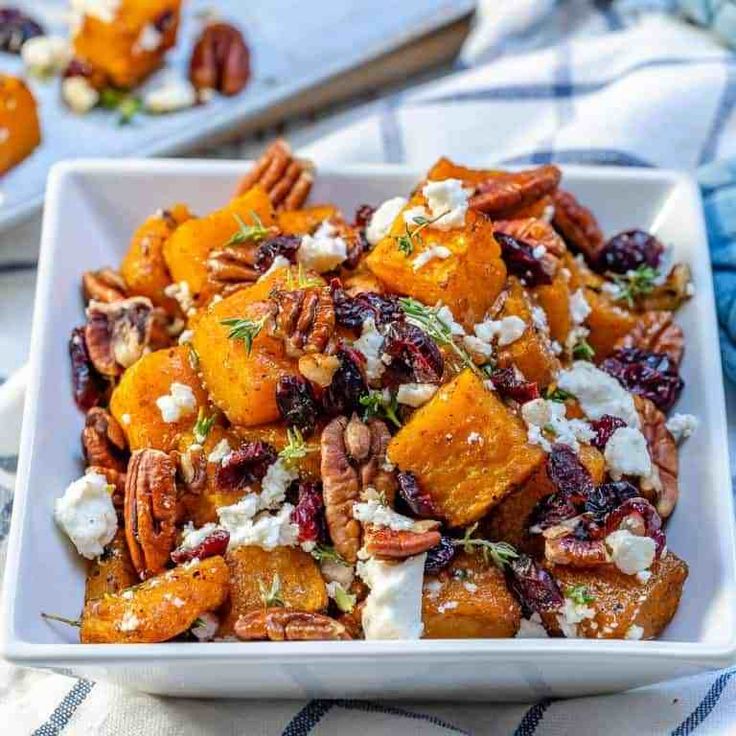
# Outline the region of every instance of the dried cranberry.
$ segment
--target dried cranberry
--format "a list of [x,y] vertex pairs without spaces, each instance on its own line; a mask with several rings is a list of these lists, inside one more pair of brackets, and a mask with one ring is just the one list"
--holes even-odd
[[490,377],[492,383],[495,388],[503,397],[512,399],[522,404],[540,397],[540,391],[537,383],[524,381],[518,377],[516,372],[512,367],[494,370]]
[[578,506],[571,499],[560,493],[554,493],[540,500],[536,505],[529,518],[529,528],[534,530],[535,533],[549,528],[574,518],[580,514]]
[[153,22],[153,26],[159,33],[164,34],[174,26],[176,22],[176,14],[171,10],[165,10],[156,17]]
[[508,569],[511,588],[520,600],[524,616],[528,617],[533,613],[545,613],[558,610],[564,603],[562,594],[557,584],[551,575],[526,554],[520,554],[517,558],[509,560]]
[[301,376],[287,375],[279,379],[276,390],[276,402],[281,416],[288,425],[295,427],[308,434],[313,431],[318,417],[319,409],[310,384]]
[[311,482],[300,482],[298,489],[298,499],[290,520],[299,527],[298,543],[323,541],[326,537],[326,525],[324,513],[324,500],[318,483]]
[[204,559],[215,556],[223,555],[227,548],[230,536],[229,532],[223,529],[216,529],[197,545],[191,548],[179,548],[171,552],[171,559],[176,564],[181,564],[196,559]]
[[267,271],[272,265],[277,256],[282,256],[292,263],[296,263],[296,254],[302,239],[296,236],[283,235],[266,239],[259,244],[255,254],[255,267],[258,272],[263,273]]
[[635,270],[641,266],[648,266],[656,269],[659,265],[664,248],[661,242],[647,232],[639,230],[629,230],[621,233],[613,237],[606,243],[598,257],[596,264],[596,270],[603,271],[609,271],[623,274],[631,270]]
[[262,480],[271,464],[277,460],[277,453],[274,447],[267,443],[260,441],[246,441],[240,447],[226,456],[222,461],[216,472],[216,481],[218,488],[229,490],[235,490],[244,488],[255,481]]
[[434,547],[428,550],[424,568],[425,574],[434,575],[438,573],[443,569],[448,566],[455,556],[457,548],[449,537],[442,536],[440,542]]
[[372,292],[362,292],[352,296],[348,295],[343,289],[338,279],[332,279],[331,290],[337,324],[350,328],[360,328],[366,320],[373,319],[377,327],[396,321],[402,321],[404,317],[397,298],[392,296],[385,296]]
[[624,348],[615,351],[601,363],[601,369],[614,377],[628,390],[651,400],[661,411],[666,412],[671,409],[679,396],[684,384],[678,373],[678,368],[665,353],[651,352],[637,348]]
[[430,495],[420,487],[419,483],[415,475],[408,471],[401,471],[397,473],[398,491],[400,498],[414,515],[421,518],[433,518],[437,516],[437,510]]
[[436,343],[421,328],[406,322],[392,322],[386,331],[383,349],[383,353],[391,358],[390,367],[392,374],[402,382],[408,380],[418,382],[440,383],[444,368],[444,362],[442,354]]
[[91,408],[104,403],[109,389],[109,384],[95,369],[90,358],[85,339],[85,327],[79,327],[72,330],[69,345],[69,351],[71,363],[73,395],[76,404],[80,410],[87,411]]
[[605,535],[617,531],[628,517],[632,517],[643,526],[644,533],[655,541],[656,547],[656,556],[660,556],[666,544],[666,539],[663,531],[661,518],[653,505],[642,497],[628,498],[617,508],[608,515],[605,522]]
[[367,204],[363,204],[358,207],[355,212],[354,221],[355,226],[364,230],[369,223],[375,211],[375,208]]
[[557,443],[552,446],[551,451],[547,458],[546,468],[549,477],[553,484],[564,497],[583,502],[589,493],[594,487],[593,481],[588,471],[581,462],[577,453],[569,446]]
[[34,37],[44,35],[44,28],[32,18],[16,8],[0,8],[0,50],[14,54],[20,54],[21,48],[26,41]]
[[369,244],[363,232],[358,230],[348,239],[347,248],[347,257],[342,265],[345,269],[354,270],[359,265],[361,257],[369,250]]
[[338,350],[337,356],[341,364],[333,376],[332,381],[325,391],[322,398],[322,405],[325,411],[331,415],[348,414],[361,409],[359,401],[360,397],[366,394],[368,390],[364,373],[364,358],[361,353],[354,349],[343,346]]
[[585,503],[585,512],[589,514],[595,523],[601,524],[605,521],[607,516],[627,500],[638,496],[638,491],[632,484],[626,481],[618,481],[603,484],[594,489],[589,493]]
[[601,451],[605,449],[606,444],[617,429],[626,426],[626,422],[620,418],[609,414],[604,414],[599,420],[590,420],[590,425],[595,433],[595,437],[591,440],[591,444]]
[[528,243],[500,231],[494,231],[494,237],[500,245],[502,257],[507,267],[509,273],[521,279],[530,286],[535,286],[552,283],[552,274],[549,267],[545,261],[534,256],[533,247]]

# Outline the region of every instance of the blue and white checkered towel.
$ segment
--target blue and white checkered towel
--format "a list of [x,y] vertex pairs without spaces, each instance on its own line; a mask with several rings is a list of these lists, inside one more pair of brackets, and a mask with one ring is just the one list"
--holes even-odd
[[[318,162],[386,161],[428,166],[440,153],[474,165],[499,163],[586,162],[696,169],[700,172],[717,280],[725,364],[731,377],[736,376],[736,164],[726,162],[736,160],[736,65],[724,41],[736,38],[732,0],[486,0],[477,27],[462,56],[464,71],[350,113],[345,125],[304,150]],[[274,703],[182,701],[126,692],[108,685],[0,666],[0,721],[9,733],[181,734],[343,734],[357,729],[367,734],[609,734],[736,734],[736,670],[713,673],[611,696],[523,704],[381,703],[324,700]],[[7,532],[22,380],[16,378],[0,397],[0,541]],[[21,363],[14,349],[19,306],[28,302],[24,269],[0,269],[0,367]],[[644,8],[675,13],[679,7],[712,33]],[[9,246],[0,237],[0,259]]]

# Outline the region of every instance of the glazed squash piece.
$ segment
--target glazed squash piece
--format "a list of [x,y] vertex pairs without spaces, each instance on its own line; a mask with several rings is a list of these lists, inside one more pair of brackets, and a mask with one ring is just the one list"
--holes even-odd
[[176,300],[165,294],[165,288],[173,282],[163,256],[163,245],[179,225],[192,217],[186,205],[177,204],[166,210],[152,215],[134,233],[128,250],[122,262],[120,271],[131,295],[139,295],[148,297],[154,305],[164,308],[171,315],[179,313],[179,306]]
[[[500,249],[493,237],[493,229],[490,220],[478,213],[468,209],[464,228],[445,231],[430,228],[424,229],[422,242],[415,245],[413,253],[408,255],[400,250],[395,238],[405,233],[405,224],[401,215],[396,219],[388,236],[379,242],[366,259],[366,264],[388,291],[412,297],[432,306],[440,301],[451,309],[457,320],[468,329],[481,320],[502,289],[506,276],[506,267],[500,255]],[[450,257],[443,259],[434,258],[420,268],[415,269],[415,259],[433,246],[443,246],[451,251]],[[423,205],[425,200],[421,195],[415,195],[408,207]]]
[[[176,448],[181,435],[192,430],[197,418],[198,408],[207,406],[208,398],[195,369],[192,364],[191,350],[186,346],[179,346],[147,354],[125,371],[111,398],[110,407],[111,412],[124,431],[130,450],[153,448],[169,452]],[[193,396],[193,401],[189,406],[190,396],[182,397],[182,404],[167,421],[157,402],[160,398],[180,391],[175,384],[189,388]]]
[[27,157],[40,144],[41,134],[36,103],[32,93],[22,80],[5,74],[0,74],[0,130],[4,131],[0,145],[0,175],[5,173]]
[[186,282],[191,294],[195,298],[204,291],[207,279],[206,261],[212,250],[221,249],[240,228],[238,218],[248,225],[256,225],[256,218],[266,227],[273,225],[275,221],[274,212],[267,194],[261,187],[257,186],[232,200],[224,207],[204,217],[191,219],[180,226],[164,244],[164,258],[175,283]]
[[328,602],[326,586],[316,562],[311,555],[298,548],[280,547],[267,551],[259,547],[243,546],[230,551],[226,556],[230,577],[230,597],[227,613],[217,635],[222,636],[232,634],[234,624],[241,615],[264,607],[264,591],[278,591],[278,597],[286,607],[304,611],[317,612],[326,610]]
[[481,554],[460,552],[448,567],[437,575],[425,576],[422,601],[423,638],[435,639],[444,638],[507,638],[515,635],[519,627],[521,614],[520,605],[507,587],[504,575],[495,565],[486,563]]
[[392,440],[388,449],[388,459],[401,470],[414,472],[422,489],[429,494],[440,516],[452,527],[463,526],[478,520],[509,493],[525,481],[544,459],[543,453],[538,447],[528,444],[525,425],[495,394],[484,387],[482,380],[469,370],[465,370],[451,382],[441,387],[430,401],[418,410]]
[[455,163],[446,157],[441,157],[429,170],[426,179],[436,181],[452,178],[461,180],[467,185],[474,186],[490,178],[503,174],[503,171],[495,169],[474,169]]
[[83,610],[80,637],[82,643],[150,643],[167,641],[189,629],[200,615],[218,608],[227,599],[229,578],[227,565],[222,557],[212,557],[179,566],[152,578],[137,586],[87,602]]
[[126,541],[124,530],[120,528],[113,539],[105,549],[102,555],[89,562],[85,588],[85,603],[109,594],[115,594],[138,583],[139,579],[131,560]]
[[314,205],[298,210],[286,210],[277,213],[276,219],[278,227],[284,234],[291,235],[301,235],[312,233],[323,221],[338,215],[338,209],[332,205]]
[[545,284],[534,287],[531,291],[540,306],[546,313],[551,339],[557,341],[560,345],[564,345],[572,326],[570,311],[570,290],[567,280],[559,269],[551,284]]
[[[585,604],[593,613],[592,617],[583,619],[577,626],[577,637],[617,639],[649,639],[657,637],[671,620],[677,609],[688,572],[688,565],[671,552],[667,552],[664,557],[654,563],[650,570],[651,576],[643,583],[634,575],[627,575],[612,566],[586,569],[556,566],[549,569],[563,593],[571,588],[585,588],[586,599],[591,599]],[[542,618],[548,631],[553,634],[561,633],[560,624],[555,614],[544,614]]]
[[636,324],[638,318],[635,314],[616,304],[608,297],[587,287],[585,291],[586,299],[591,309],[586,321],[586,325],[590,330],[587,341],[595,351],[595,361],[599,362],[608,356],[613,350],[616,343],[631,331]]

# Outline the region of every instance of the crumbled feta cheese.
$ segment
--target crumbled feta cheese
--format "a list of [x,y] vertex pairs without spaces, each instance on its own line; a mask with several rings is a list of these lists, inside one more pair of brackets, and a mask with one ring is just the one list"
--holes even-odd
[[558,377],[558,387],[574,395],[578,400],[586,416],[592,419],[599,419],[605,414],[620,417],[630,426],[639,428],[640,422],[631,394],[625,390],[617,380],[587,361],[575,361],[570,369],[561,371]]
[[415,408],[419,407],[428,402],[434,395],[439,387],[435,384],[429,383],[406,383],[399,386],[396,396],[398,403],[404,404]]
[[338,582],[344,589],[348,590],[353,582],[355,570],[352,566],[341,563],[335,560],[329,560],[325,559],[320,562],[320,571],[324,579],[328,582]]
[[430,600],[436,600],[440,593],[442,588],[442,584],[441,581],[435,579],[427,582],[424,586],[424,590],[427,594]]
[[190,630],[191,634],[200,642],[213,641],[219,627],[219,620],[217,616],[210,612],[205,612],[199,614]]
[[274,515],[264,511],[254,517],[250,511],[255,510],[257,499],[252,493],[237,503],[228,507],[221,507],[217,509],[221,524],[230,534],[228,549],[233,549],[240,546],[257,546],[269,551],[279,546],[296,546],[299,532],[298,526],[290,521],[294,508],[291,504],[285,503]]
[[193,330],[189,329],[184,329],[180,334],[178,340],[178,345],[183,345],[190,344],[194,335]]
[[368,318],[363,322],[361,336],[353,343],[353,347],[361,353],[366,358],[366,375],[370,383],[375,383],[379,381],[385,370],[385,366],[381,359],[381,351],[384,341],[384,337],[377,329],[373,318]]
[[554,217],[555,213],[555,207],[553,204],[549,204],[544,207],[542,214],[539,219],[547,223],[551,223]]
[[591,312],[591,308],[586,299],[582,289],[579,289],[570,296],[569,305],[570,315],[572,320],[575,325],[579,325],[583,324]]
[[431,216],[424,207],[420,205],[421,206],[416,206],[406,209],[403,214],[403,218],[405,225],[414,226],[418,224],[417,220],[421,221],[421,219],[430,219]]
[[195,528],[192,522],[188,522],[182,530],[184,536],[179,546],[182,549],[193,549],[198,546],[214,532],[219,528],[215,523],[209,522],[199,528]]
[[483,438],[481,434],[473,430],[467,437],[467,443],[472,445],[473,444],[483,444]]
[[452,256],[452,251],[447,247],[439,245],[432,245],[413,259],[412,264],[412,270],[417,271],[434,259],[445,260]]
[[85,77],[79,76],[71,76],[63,80],[61,86],[61,96],[64,101],[72,111],[78,114],[85,114],[95,107],[99,100],[99,94],[95,88],[91,86]]
[[[566,419],[566,407],[564,403],[539,398],[525,403],[521,408],[521,414],[528,427],[527,435],[529,443],[538,445],[547,453],[551,452],[553,442],[567,445],[576,451],[579,451],[579,442],[589,443],[596,435],[588,423],[578,419]],[[553,435],[552,442],[544,436],[544,431]]]
[[626,630],[624,638],[628,640],[641,640],[643,637],[644,631],[643,627],[633,624]]
[[257,279],[260,281],[266,278],[270,275],[277,270],[283,268],[288,267],[292,264],[287,258],[279,254],[273,260],[271,266]]
[[92,560],[103,553],[104,548],[113,538],[118,527],[117,517],[111,495],[112,489],[104,475],[91,471],[69,485],[62,496],[55,501],[54,516],[57,523],[73,542],[80,555]]
[[547,248],[541,244],[534,247],[532,251],[533,258],[540,259],[547,253]]
[[344,239],[336,235],[337,229],[328,221],[324,221],[313,235],[303,235],[297,254],[297,260],[307,268],[322,273],[333,270],[347,258],[347,245]]
[[477,337],[469,335],[465,335],[463,338],[463,344],[468,351],[485,359],[492,357],[494,351],[493,346]]
[[578,634],[578,624],[583,621],[595,618],[595,610],[584,604],[577,603],[569,598],[565,597],[562,612],[556,615],[558,622],[564,636],[568,638],[576,638]]
[[650,579],[652,575],[651,571],[647,570],[638,572],[635,576],[640,584],[645,585]]
[[232,452],[232,449],[227,438],[222,438],[208,455],[207,460],[210,463],[220,464],[226,456]]
[[524,333],[527,326],[525,322],[517,316],[512,315],[505,317],[500,320],[489,320],[479,323],[474,326],[475,335],[480,339],[489,343],[497,338],[499,346],[503,347],[512,343],[519,339]]
[[51,36],[39,36],[30,38],[24,42],[21,48],[21,57],[26,69],[30,74],[40,76],[47,76],[55,74],[65,69],[71,58],[72,54],[69,42],[63,37],[49,35]]
[[121,597],[125,599],[126,600],[132,600],[134,595],[134,594],[132,590],[124,590],[126,591],[122,592]]
[[520,622],[520,626],[515,638],[548,638],[548,634],[542,623],[540,615],[536,612],[531,615],[530,619],[522,618]]
[[259,508],[264,509],[271,509],[281,504],[285,499],[287,490],[290,484],[298,478],[298,472],[286,466],[283,460],[279,458],[269,466],[261,484],[261,492],[259,498]]
[[399,562],[384,562],[374,558],[358,563],[358,573],[371,590],[365,602],[362,614],[362,623],[366,640],[389,639],[409,640],[420,638],[423,631],[422,614],[422,592],[426,552]]
[[440,304],[437,305],[437,316],[445,325],[453,335],[460,336],[465,334],[464,328],[456,320],[451,310],[447,306]]
[[613,480],[620,480],[623,475],[634,475],[644,477],[650,476],[652,469],[651,461],[646,440],[640,431],[629,426],[617,428],[606,444],[604,454],[609,472]]
[[462,227],[465,222],[465,218],[468,207],[469,192],[463,188],[463,181],[456,179],[446,179],[441,181],[430,181],[423,187],[422,192],[426,198],[428,207],[431,213],[431,219],[438,218],[431,227],[441,230],[448,230]]
[[699,425],[699,420],[693,414],[687,414],[675,413],[666,421],[666,427],[670,432],[678,444],[685,439],[691,436],[696,430]]
[[167,285],[164,289],[164,294],[169,297],[175,299],[184,313],[189,314],[194,308],[194,301],[192,296],[190,287],[187,281],[180,281],[180,282]]
[[466,591],[472,594],[476,593],[478,590],[478,585],[469,581],[464,581],[463,583],[463,587],[464,587]]
[[134,54],[144,52],[153,52],[159,49],[163,39],[163,35],[153,24],[149,23],[144,26],[140,32],[133,46],[132,50]]
[[156,398],[156,404],[160,411],[163,421],[167,423],[173,423],[194,412],[197,406],[196,398],[191,387],[187,385],[176,382],[171,382],[169,393]]
[[143,105],[150,113],[162,114],[170,113],[193,107],[197,101],[197,94],[195,88],[188,80],[174,77],[170,77],[159,86],[145,93],[143,97]]
[[71,4],[72,12],[81,16],[87,16],[94,17],[105,23],[112,23],[114,20],[120,7],[122,0],[72,0]]
[[619,299],[622,293],[622,288],[620,285],[613,282],[607,282],[609,281],[603,283],[601,287],[601,291],[615,301]]
[[228,506],[222,506],[217,509],[217,513],[222,527],[229,531],[242,525],[253,518],[258,511],[258,498],[256,494],[248,493],[236,503]]
[[557,356],[561,355],[563,351],[562,345],[557,341],[553,339],[550,344],[553,354]]
[[123,424],[127,426],[131,424],[132,419],[130,413],[126,413],[122,415],[121,419]]
[[366,238],[371,246],[374,246],[381,240],[388,235],[395,220],[405,206],[407,201],[404,197],[398,196],[383,202],[374,212],[366,228]]
[[685,292],[686,296],[690,297],[694,296],[695,292],[695,287],[693,283],[694,282],[688,282],[685,288]]
[[355,503],[352,508],[353,517],[357,520],[365,524],[369,524],[380,527],[387,527],[396,531],[413,529],[416,521],[398,513],[386,505],[381,503],[379,499],[369,499],[366,501]]
[[131,632],[137,630],[140,624],[140,622],[136,615],[131,610],[126,610],[121,619],[118,626],[119,631],[124,632]]
[[541,306],[532,306],[532,321],[536,329],[541,332],[547,332],[549,326],[546,312]]
[[647,536],[637,536],[626,530],[618,530],[610,534],[605,538],[605,542],[610,551],[613,563],[625,574],[632,575],[650,568],[654,560],[656,547],[654,540]]
[[443,614],[447,611],[456,609],[459,605],[458,601],[447,601],[447,602],[440,604],[437,608],[439,613]]

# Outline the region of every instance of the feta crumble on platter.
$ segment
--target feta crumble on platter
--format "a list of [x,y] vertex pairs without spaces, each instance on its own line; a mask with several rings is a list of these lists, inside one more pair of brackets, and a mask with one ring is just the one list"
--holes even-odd
[[174,423],[178,421],[183,417],[194,413],[197,406],[196,398],[190,386],[176,382],[172,382],[170,386],[169,393],[158,397],[156,400],[156,404],[159,409],[163,421],[167,423]]
[[397,196],[383,202],[374,212],[366,228],[366,238],[371,246],[375,246],[381,240],[389,234],[393,223],[407,203],[407,200],[401,196]]
[[307,234],[302,237],[301,243],[297,251],[297,261],[306,268],[322,273],[332,270],[341,264],[347,257],[347,245],[344,239],[337,235],[337,229],[328,221],[324,221],[312,235]]

